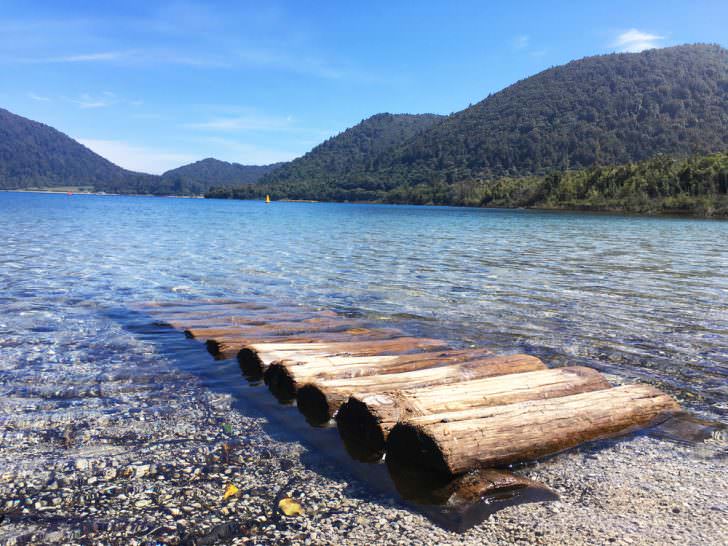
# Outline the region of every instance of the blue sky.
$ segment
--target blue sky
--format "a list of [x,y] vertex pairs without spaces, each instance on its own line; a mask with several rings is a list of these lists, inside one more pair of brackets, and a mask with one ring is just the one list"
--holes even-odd
[[377,112],[451,113],[540,70],[589,55],[705,41],[728,46],[728,1],[703,1],[515,2],[427,1],[350,2],[300,1],[284,2],[192,2],[0,1],[0,68],[4,75],[0,89],[0,107],[53,126],[126,168],[155,173],[208,156],[252,165],[287,160],[300,155],[327,138]]

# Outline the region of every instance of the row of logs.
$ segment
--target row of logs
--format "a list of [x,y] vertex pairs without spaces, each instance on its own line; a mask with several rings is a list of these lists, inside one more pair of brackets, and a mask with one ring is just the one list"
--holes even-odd
[[242,371],[253,380],[262,378],[279,401],[294,401],[310,423],[321,426],[334,418],[343,439],[363,457],[373,461],[386,452],[387,458],[447,474],[458,474],[477,467],[495,467],[543,457],[592,440],[618,435],[651,425],[680,409],[672,398],[648,385],[630,385],[612,388],[599,371],[579,366],[548,369],[540,359],[526,355],[495,356],[485,349],[452,349],[441,340],[406,336],[394,328],[373,328],[361,321],[342,317],[328,311],[304,311],[294,308],[272,310],[264,306],[243,303],[227,304],[210,303],[190,309],[187,305],[160,306],[156,312],[171,326],[184,330],[187,336],[204,342],[215,358],[237,357]]

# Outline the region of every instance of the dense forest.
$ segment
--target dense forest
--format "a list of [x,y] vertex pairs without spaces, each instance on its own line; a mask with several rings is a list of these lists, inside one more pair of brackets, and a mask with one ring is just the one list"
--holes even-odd
[[261,179],[261,183],[298,183],[302,180],[312,184],[327,185],[340,184],[352,173],[375,171],[379,168],[378,157],[441,121],[445,117],[431,114],[412,115],[383,113],[374,115],[317,146],[305,155],[290,162]]
[[102,192],[165,195],[201,195],[212,186],[239,185],[254,182],[280,165],[248,166],[211,159],[204,160],[169,171],[160,176],[128,171],[112,163],[56,129],[0,109],[0,189],[45,188],[62,186],[89,187]]
[[428,118],[429,127],[418,127],[410,135],[403,131],[380,147],[372,146],[372,132],[361,129],[378,120],[378,115],[333,138],[303,157],[261,178],[275,193],[298,199],[377,200],[387,191],[404,186],[451,184],[459,181],[490,180],[506,176],[542,175],[552,171],[639,161],[661,153],[680,157],[728,149],[728,51],[713,45],[689,45],[641,52],[590,57],[547,70],[519,82],[462,111],[443,118]]
[[514,84],[461,111],[448,116],[396,114],[377,114],[325,141],[300,158],[287,163],[265,166],[247,166],[208,159],[155,176],[123,170],[56,130],[0,109],[0,189],[65,185],[86,186],[112,193],[197,194],[205,192],[211,197],[292,199],[503,206],[565,207],[644,212],[682,211],[710,215],[725,215],[725,152],[728,148],[728,51],[716,45],[687,45],[641,52],[590,57],[549,69]]
[[201,195],[207,191],[213,186],[230,186],[254,183],[266,174],[280,167],[283,163],[276,163],[268,165],[245,165],[227,162],[211,158],[207,158],[166,172],[161,175],[161,185],[170,188],[170,193],[182,193],[181,189],[184,188],[186,193]]
[[[376,201],[449,204],[534,206],[538,202],[522,201],[487,192],[506,187],[510,195],[516,195],[516,186],[523,185],[523,196],[549,177],[585,176],[596,166],[603,177],[608,165],[624,165],[620,169],[630,169],[632,164],[658,155],[683,158],[728,150],[728,51],[713,45],[692,45],[591,57],[552,68],[517,83],[460,112],[442,118],[406,138],[391,141],[389,146],[373,149],[360,128],[376,116],[326,142],[303,157],[261,178],[259,187],[211,190],[210,197],[257,198],[267,192],[274,198],[338,201]],[[603,208],[645,209],[634,202],[616,202],[617,196],[606,192]],[[554,207],[557,194],[575,205],[586,197],[554,193],[538,205]],[[637,193],[625,188],[627,201],[637,198]],[[657,164],[646,163],[642,168],[657,173]]]
[[56,186],[61,185],[94,186],[98,184],[123,184],[141,182],[150,175],[143,175],[124,170],[98,155],[64,134],[46,125],[16,115],[4,109],[0,109],[0,189],[12,189],[33,186]]
[[[372,200],[378,202],[493,207],[524,207],[664,214],[669,213],[721,217],[728,217],[728,151],[707,155],[698,155],[683,159],[660,155],[645,161],[614,166],[595,166],[585,169],[556,172],[542,176],[516,177],[503,177],[489,181],[479,180],[463,181],[450,184],[443,182],[432,184],[404,185],[380,193]],[[273,199],[306,198],[288,192],[287,186],[260,184],[214,192],[211,197],[260,198],[269,193]],[[349,195],[332,193],[326,195],[332,200],[357,200],[358,192]]]

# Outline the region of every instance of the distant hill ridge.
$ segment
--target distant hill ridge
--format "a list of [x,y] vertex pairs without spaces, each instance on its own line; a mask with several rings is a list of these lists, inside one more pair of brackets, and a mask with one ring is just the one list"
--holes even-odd
[[18,189],[34,187],[73,186],[92,186],[95,190],[113,193],[167,194],[204,194],[212,185],[221,186],[252,183],[281,164],[247,166],[209,158],[166,172],[160,176],[134,172],[122,168],[102,157],[63,133],[49,126],[0,109],[0,189]]
[[98,190],[125,193],[188,194],[208,191],[212,197],[257,197],[265,191],[277,197],[304,199],[475,203],[484,192],[472,189],[505,178],[514,179],[603,165],[627,164],[661,155],[676,157],[703,155],[728,149],[728,51],[717,45],[697,44],[630,53],[593,56],[551,68],[516,83],[470,107],[448,116],[429,114],[377,114],[331,138],[291,162],[266,166],[245,166],[209,158],[156,176],[124,170],[52,128],[0,109],[0,189],[60,185],[91,185]]
[[267,165],[244,165],[237,163],[227,162],[212,158],[207,158],[202,160],[167,171],[160,176],[164,179],[174,179],[179,178],[193,183],[227,185],[236,184],[255,183],[264,175],[280,167],[284,163],[275,163]]
[[[728,149],[728,51],[716,45],[698,44],[628,53],[593,56],[549,69],[518,82],[464,110],[445,117],[431,118],[383,146],[356,146],[352,155],[352,143],[365,142],[360,133],[368,124],[378,124],[377,115],[335,137],[295,161],[261,179],[271,192],[293,198],[329,200],[381,200],[394,188],[435,185],[512,176],[542,175],[549,172],[639,161],[661,154],[683,157]],[[237,196],[254,195],[255,190],[239,188]]]

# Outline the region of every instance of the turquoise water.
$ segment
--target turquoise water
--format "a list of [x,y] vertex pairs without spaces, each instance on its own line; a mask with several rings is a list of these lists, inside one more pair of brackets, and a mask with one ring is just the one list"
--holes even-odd
[[411,331],[489,347],[504,352],[524,351],[537,355],[553,365],[580,362],[629,379],[646,380],[669,390],[692,408],[716,418],[728,412],[728,222],[702,220],[527,211],[308,203],[271,203],[163,198],[0,193],[0,309],[0,349],[6,362],[49,368],[69,363],[68,354],[89,363],[102,342],[107,355],[117,352],[120,358],[143,358],[132,334],[121,332],[106,311],[149,300],[204,297],[249,298],[311,304],[404,324]]

